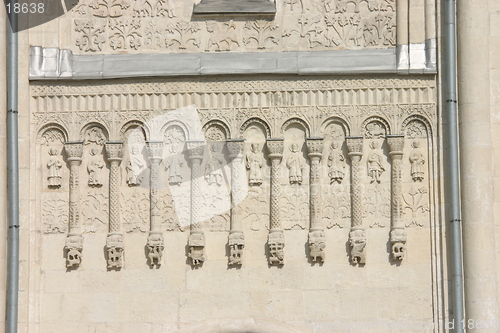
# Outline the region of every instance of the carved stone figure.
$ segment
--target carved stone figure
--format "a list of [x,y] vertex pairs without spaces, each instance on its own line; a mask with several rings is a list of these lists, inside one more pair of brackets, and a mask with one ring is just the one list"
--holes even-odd
[[170,147],[170,151],[171,155],[165,162],[165,168],[168,173],[168,181],[170,185],[179,185],[182,181],[182,177],[181,168],[184,164],[180,150],[181,150],[177,143],[172,143]]
[[108,263],[108,268],[123,268],[123,235],[116,233],[109,233],[106,244],[108,257],[107,259]]
[[102,186],[102,170],[104,166],[104,162],[98,155],[99,149],[93,146],[90,151],[91,158],[88,164],[87,169],[89,174],[89,178],[88,182],[89,186],[96,187]]
[[131,154],[129,162],[126,167],[127,175],[127,185],[132,186],[140,185],[142,182],[142,176],[140,176],[140,172],[145,166],[143,159],[141,158],[139,148],[134,145],[131,148]]
[[249,185],[262,185],[262,168],[264,161],[260,151],[260,145],[256,143],[252,143],[250,147],[250,151],[246,151],[245,160],[246,167],[249,171]]
[[243,232],[231,232],[229,235],[229,243],[228,243],[230,251],[229,264],[232,265],[241,265],[242,263],[243,250],[245,245],[244,240],[244,236]]
[[371,183],[375,182],[380,183],[380,176],[385,170],[382,163],[383,157],[375,150],[379,147],[376,141],[372,141],[370,144],[370,148],[373,150],[368,154],[367,164],[368,168],[368,174],[371,178]]
[[289,178],[290,184],[302,184],[302,173],[304,168],[299,151],[299,146],[297,143],[293,143],[290,148],[290,150],[292,153],[288,158],[286,165],[289,169]]
[[82,260],[83,240],[81,235],[70,235],[66,238],[65,249],[67,251],[67,255],[66,268],[75,268],[79,266]]
[[224,164],[224,159],[223,155],[219,151],[218,145],[214,143],[210,147],[211,155],[205,167],[205,179],[209,185],[216,183],[219,187],[221,185],[223,178],[222,172],[222,168]]
[[231,20],[223,23],[224,28],[219,28],[218,22],[214,21],[207,21],[206,26],[206,30],[210,33],[210,37],[207,43],[206,51],[210,51],[215,45],[215,50],[220,51],[230,51],[234,44],[239,47],[238,37],[236,31],[236,24]]
[[366,246],[366,237],[364,229],[360,228],[352,228],[349,235],[351,250],[351,262],[354,264],[365,264],[365,254],[364,250]]
[[401,227],[402,228],[393,228],[390,233],[391,245],[391,249],[392,259],[397,260],[403,260],[405,256],[407,236],[406,231],[405,229]]
[[205,239],[203,233],[191,233],[188,240],[189,252],[189,258],[191,258],[193,266],[200,266],[205,260],[204,253]]
[[345,176],[345,167],[346,163],[345,158],[340,149],[337,149],[339,146],[338,142],[334,141],[331,144],[331,151],[328,158],[328,166],[329,170],[328,175],[329,175],[331,184],[336,182],[340,184]]
[[48,187],[51,188],[57,188],[61,187],[61,177],[60,170],[62,166],[62,164],[58,158],[57,159],[58,151],[56,148],[50,148],[49,153],[50,157],[47,166],[49,170],[48,181]]
[[412,146],[414,148],[409,157],[410,163],[411,161],[411,174],[413,181],[417,182],[417,181],[421,182],[424,178],[424,166],[425,162],[424,155],[421,149],[419,149],[420,145],[420,141],[413,141]]
[[163,255],[164,245],[163,238],[161,233],[151,233],[148,237],[147,245],[148,249],[148,256],[150,263],[151,266],[155,266],[153,265],[160,266],[161,264],[161,260]]
[[325,258],[325,252],[324,254],[325,244],[325,235],[323,230],[314,230],[309,233],[309,242],[310,256],[312,261],[315,262],[324,262]]
[[268,244],[270,257],[269,258],[269,263],[272,265],[284,265],[284,245],[285,247],[284,239],[284,235],[283,231],[271,231],[268,236]]

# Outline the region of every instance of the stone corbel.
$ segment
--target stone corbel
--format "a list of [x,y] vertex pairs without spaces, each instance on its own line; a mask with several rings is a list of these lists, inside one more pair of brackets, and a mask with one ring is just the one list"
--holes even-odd
[[148,257],[151,266],[160,266],[164,248],[163,235],[161,229],[161,215],[159,189],[160,189],[160,165],[163,154],[163,141],[146,141],[147,148],[150,162],[150,231],[147,242],[148,251]]
[[83,148],[83,141],[71,141],[64,144],[68,162],[69,162],[70,166],[69,203],[69,230],[65,245],[66,257],[67,258],[66,265],[69,268],[77,268],[80,264],[82,259],[83,241],[82,231],[80,223],[79,176],[79,168],[82,162]]
[[123,158],[123,141],[109,141],[105,143],[105,147],[108,161],[110,163],[109,184],[109,231],[106,244],[108,257],[108,268],[123,268],[123,254],[124,250],[123,241],[123,236],[121,233],[120,208],[119,199],[119,170],[120,164]]
[[241,186],[242,182],[246,182],[246,178],[244,172],[242,175],[243,159],[242,151],[243,149],[244,139],[232,139],[227,141],[227,145],[229,152],[229,156],[231,163],[231,222],[228,243],[230,251],[229,261],[229,265],[242,265],[243,250],[245,245],[245,242],[241,219],[240,207],[236,205],[237,200],[241,195]]
[[283,156],[284,142],[283,138],[268,138],[266,144],[269,153],[269,157],[271,161],[271,194],[270,217],[270,229],[268,237],[269,261],[269,265],[284,265],[284,250],[285,242],[284,235],[281,224],[281,216],[279,203],[281,195],[280,176],[280,165]]
[[361,178],[361,171],[360,162],[362,157],[363,145],[363,137],[359,136],[355,136],[351,137],[346,137],[346,141],[348,150],[348,155],[351,161],[351,229],[349,235],[349,241],[351,249],[350,258],[352,264],[366,264],[366,253],[365,249],[366,245],[366,236],[362,221],[362,211],[361,190],[361,186],[360,182]]
[[200,181],[202,176],[201,165],[203,159],[205,144],[205,142],[201,140],[190,140],[186,142],[189,155],[189,159],[191,163],[191,203],[190,226],[190,234],[188,240],[189,253],[188,255],[193,266],[201,266],[205,260],[204,250],[205,244],[205,238],[200,223],[200,208],[201,196]]
[[407,238],[406,231],[402,216],[403,214],[402,178],[401,173],[404,142],[404,136],[400,135],[387,135],[387,141],[389,148],[389,154],[391,158],[391,204],[391,226],[390,237],[392,260],[403,260],[406,252],[406,244]]
[[325,246],[325,238],[324,229],[322,225],[321,212],[321,199],[320,166],[323,150],[323,138],[308,138],[306,142],[308,151],[308,156],[310,160],[310,228],[308,240],[310,252],[310,257],[313,262],[319,262],[323,263],[325,259],[325,254],[324,250]]

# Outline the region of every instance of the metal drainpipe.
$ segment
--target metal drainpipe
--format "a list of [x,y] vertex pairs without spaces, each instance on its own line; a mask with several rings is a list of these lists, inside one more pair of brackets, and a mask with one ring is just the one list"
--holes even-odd
[[[18,153],[18,46],[17,23],[17,15],[12,11],[8,13],[10,24],[7,23],[7,103],[8,110],[7,115],[7,156],[8,178],[8,233],[7,268],[6,333],[17,333],[18,323],[18,299],[19,277],[19,176]],[[9,0],[10,8],[14,8],[15,0]]]
[[451,224],[451,240],[453,299],[454,332],[460,333],[464,333],[464,292],[463,271],[462,250],[461,217],[459,178],[458,132],[457,115],[457,73],[456,42],[456,0],[445,0],[444,17],[444,56],[443,67],[444,71],[443,84],[445,101],[444,108],[446,118],[448,123],[449,163],[449,175],[450,181],[449,192],[451,216],[450,220]]

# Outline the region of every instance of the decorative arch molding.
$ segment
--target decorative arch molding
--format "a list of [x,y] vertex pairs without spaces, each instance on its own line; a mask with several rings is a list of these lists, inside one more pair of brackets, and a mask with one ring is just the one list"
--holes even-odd
[[84,141],[85,145],[87,142],[87,131],[94,127],[96,127],[100,129],[101,130],[105,140],[101,143],[104,144],[104,141],[109,141],[109,130],[103,124],[95,122],[91,122],[86,124],[81,128],[80,133],[80,139]]
[[343,119],[339,117],[335,116],[331,116],[324,120],[321,125],[320,130],[321,130],[321,134],[325,134],[325,131],[328,126],[332,124],[337,124],[341,126],[344,132],[345,137],[346,136],[350,136],[351,131],[350,127],[347,122]]
[[54,130],[59,131],[61,134],[63,139],[62,144],[64,144],[64,142],[68,141],[68,133],[67,129],[63,126],[59,124],[55,123],[48,123],[40,128],[38,132],[36,140],[37,144],[41,144],[42,145],[46,144],[44,137],[49,131]]
[[403,121],[401,125],[401,132],[405,134],[406,136],[407,127],[413,122],[417,122],[422,124],[425,128],[428,139],[432,138],[432,128],[431,124],[427,118],[423,116],[419,115],[411,115],[406,118]]
[[223,134],[226,140],[227,139],[232,138],[231,132],[229,127],[224,121],[218,120],[210,120],[203,125],[202,129],[206,140],[208,139],[208,135],[207,137],[208,131],[212,128],[219,128]]
[[145,140],[148,140],[149,136],[149,133],[144,125],[145,124],[141,121],[137,120],[131,120],[122,125],[120,129],[119,136],[119,137],[121,141],[125,141],[127,139],[126,136],[127,131],[131,129],[140,129]]
[[162,140],[163,140],[167,131],[170,127],[174,127],[176,126],[180,128],[184,136],[184,139],[187,140],[191,139],[193,135],[190,132],[188,128],[183,122],[177,120],[173,120],[166,122],[161,128],[160,132]]
[[289,119],[284,122],[283,123],[281,127],[281,133],[284,133],[289,126],[293,124],[297,124],[302,127],[305,133],[306,133],[306,137],[310,137],[311,136],[310,133],[311,133],[309,124],[304,120],[299,118],[294,117]]
[[243,135],[243,134],[248,127],[253,123],[258,124],[263,127],[266,133],[266,138],[271,138],[271,130],[269,124],[265,121],[259,118],[255,117],[247,119],[240,128],[240,134]]
[[367,128],[368,125],[373,122],[374,123],[379,123],[384,127],[385,131],[385,135],[388,135],[393,134],[389,122],[385,119],[381,117],[377,116],[371,116],[364,120],[361,127],[361,135],[366,136],[368,131]]

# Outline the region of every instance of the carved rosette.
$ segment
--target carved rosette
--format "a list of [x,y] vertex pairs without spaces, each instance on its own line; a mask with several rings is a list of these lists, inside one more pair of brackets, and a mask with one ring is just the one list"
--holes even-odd
[[352,264],[364,264],[366,255],[364,250],[366,245],[366,238],[365,231],[362,225],[362,209],[361,186],[361,171],[360,162],[362,157],[363,143],[363,136],[354,136],[352,137],[346,137],[346,142],[348,150],[348,155],[351,160],[351,230],[349,236],[349,240],[351,248],[351,254],[350,258]]
[[280,178],[280,164],[283,156],[284,142],[283,138],[271,138],[267,140],[266,145],[269,153],[269,157],[271,160],[271,193],[270,216],[270,232],[268,238],[268,244],[270,256],[268,261],[272,265],[282,265],[284,262],[284,234],[281,225],[281,220],[279,203],[281,195]]
[[320,162],[322,157],[323,147],[323,138],[308,138],[307,141],[308,156],[310,160],[310,227],[309,238],[310,256],[313,262],[323,262],[325,258],[324,250],[325,246],[324,230],[322,225],[321,205]]
[[243,175],[241,174],[242,152],[244,143],[244,139],[232,139],[227,141],[227,145],[229,152],[229,157],[231,161],[231,222],[228,243],[230,251],[229,261],[229,265],[241,265],[242,263],[243,250],[245,245],[244,234],[242,229],[241,214],[240,207],[236,205],[236,200],[241,194],[240,184],[241,184]]
[[391,183],[392,187],[391,192],[392,211],[391,218],[391,226],[390,239],[392,246],[392,258],[395,260],[400,260],[404,259],[406,248],[406,240],[407,240],[405,227],[402,216],[404,207],[403,203],[402,186],[402,177],[401,173],[404,142],[404,136],[400,135],[387,135],[387,141],[389,148],[389,154],[392,160],[391,167]]
[[163,153],[163,141],[146,141],[146,145],[150,162],[150,233],[149,233],[147,246],[149,251],[148,256],[151,265],[160,265],[163,251],[163,245],[159,246],[158,244],[163,244],[163,236],[161,230],[161,223],[162,219],[161,214],[161,199],[159,193],[160,183],[160,165]]
[[191,207],[190,234],[188,239],[189,257],[193,266],[201,266],[205,260],[204,253],[205,239],[200,223],[201,195],[200,182],[202,175],[201,165],[203,157],[205,145],[205,142],[201,140],[191,140],[186,141],[189,154],[189,159],[191,163]]
[[83,152],[83,141],[73,141],[65,143],[65,149],[70,166],[69,203],[69,232],[66,240],[65,247],[67,258],[66,266],[69,268],[77,268],[81,262],[83,246],[83,240],[80,222],[80,211],[79,188],[79,166],[81,165]]
[[108,264],[108,268],[121,268],[123,264],[123,237],[120,233],[121,229],[120,216],[120,206],[119,197],[120,193],[119,188],[119,169],[123,156],[123,141],[109,141],[105,143],[105,147],[108,160],[110,164],[109,185],[109,232],[107,240]]

